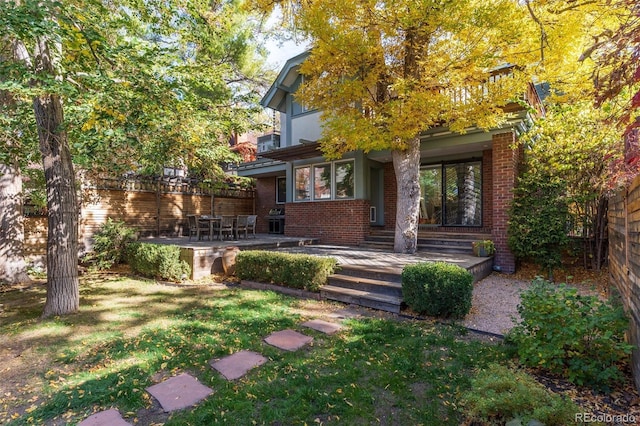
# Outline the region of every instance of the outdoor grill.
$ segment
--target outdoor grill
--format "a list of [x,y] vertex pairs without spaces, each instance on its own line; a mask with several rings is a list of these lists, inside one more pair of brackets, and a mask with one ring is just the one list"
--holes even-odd
[[284,208],[272,208],[269,212],[267,219],[269,226],[269,234],[284,234],[284,223],[285,221]]

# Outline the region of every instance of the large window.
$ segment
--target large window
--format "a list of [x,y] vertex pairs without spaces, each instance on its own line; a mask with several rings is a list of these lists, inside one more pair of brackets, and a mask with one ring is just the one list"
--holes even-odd
[[297,168],[295,170],[295,201],[305,201],[310,200],[311,195],[310,174],[310,166],[305,167]]
[[480,161],[464,162],[425,167],[421,171],[420,179],[422,195],[420,215],[421,223],[425,224],[455,226],[482,226],[482,170]]
[[[302,103],[297,100],[295,95],[291,95],[292,97],[292,101],[291,110],[292,116],[301,115],[312,110]],[[298,85],[296,91],[304,82],[304,76],[300,75],[296,83]]]
[[350,198],[354,198],[354,162],[352,161],[335,163],[335,198],[339,199]]
[[442,166],[430,166],[422,169],[420,175],[421,192],[422,196],[420,206],[420,223],[431,225],[442,225]]
[[331,164],[325,164],[321,165],[317,165],[313,167],[314,171],[314,200],[322,200],[331,198]]
[[349,199],[354,197],[355,190],[354,179],[354,173],[355,165],[353,160],[318,164],[295,168],[294,175],[294,180],[295,194],[294,201],[318,201],[336,199]]

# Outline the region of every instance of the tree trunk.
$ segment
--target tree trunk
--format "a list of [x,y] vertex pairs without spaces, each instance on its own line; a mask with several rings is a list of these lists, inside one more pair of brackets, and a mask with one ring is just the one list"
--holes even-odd
[[[47,255],[47,296],[43,316],[61,315],[76,312],[79,306],[78,255],[78,213],[74,171],[66,133],[63,127],[63,109],[62,100],[58,94],[46,93],[34,98],[33,105],[38,131],[40,146],[44,169],[47,197],[48,220]],[[34,62],[37,70],[50,77],[56,77],[55,59],[45,39],[39,39],[37,44]]]
[[27,274],[27,267],[23,254],[24,236],[22,182],[22,177],[17,164],[0,164],[0,283],[4,282],[12,284],[32,281]]
[[419,178],[420,174],[420,142],[417,137],[410,142],[406,150],[402,151],[394,150],[392,152],[393,163],[396,177],[397,193],[396,225],[394,243],[394,251],[398,253],[407,253],[411,254],[417,252],[417,237],[421,191]]

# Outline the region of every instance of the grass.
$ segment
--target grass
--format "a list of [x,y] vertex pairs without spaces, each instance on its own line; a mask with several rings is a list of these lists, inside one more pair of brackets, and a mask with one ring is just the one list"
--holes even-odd
[[[469,389],[472,370],[508,359],[504,345],[473,339],[457,327],[429,322],[376,317],[345,320],[343,331],[330,337],[299,325],[333,306],[324,302],[303,301],[274,293],[216,286],[163,286],[150,281],[115,275],[91,275],[81,278],[81,312],[67,317],[39,320],[46,292],[43,285],[3,293],[0,315],[0,357],[9,361],[0,366],[3,378],[0,384],[0,424],[52,424],[77,423],[95,411],[116,407],[130,423],[181,425],[220,424],[332,424],[341,425],[390,424],[459,425],[463,418],[457,402],[460,392]],[[198,406],[166,416],[154,414],[154,402],[144,388],[181,372],[189,372],[215,392]],[[241,350],[254,350],[269,358],[267,363],[237,381],[228,382],[207,363]],[[315,338],[312,344],[295,352],[283,352],[264,343],[262,339],[272,332],[291,327]]]

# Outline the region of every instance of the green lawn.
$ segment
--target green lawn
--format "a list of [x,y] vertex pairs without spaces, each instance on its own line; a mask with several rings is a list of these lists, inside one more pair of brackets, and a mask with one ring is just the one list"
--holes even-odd
[[[1,293],[0,358],[9,361],[0,367],[0,423],[14,424],[78,422],[95,411],[116,407],[128,422],[140,424],[200,425],[204,424],[265,425],[341,424],[458,425],[463,420],[456,400],[460,391],[468,389],[472,370],[508,359],[504,345],[467,335],[459,328],[425,321],[401,320],[380,316],[345,320],[345,328],[337,335],[330,336],[299,326],[305,321],[342,306],[294,299],[275,293],[214,286],[168,286],[111,274],[82,277],[80,314],[43,321],[39,319],[45,294],[43,285]],[[165,416],[158,413],[144,387],[186,371],[215,391],[197,407]],[[238,381],[228,382],[207,364],[210,359],[223,357],[243,349],[260,352],[270,360]],[[283,352],[266,344],[261,340],[273,331],[292,328],[314,337],[312,344],[296,352]]]

